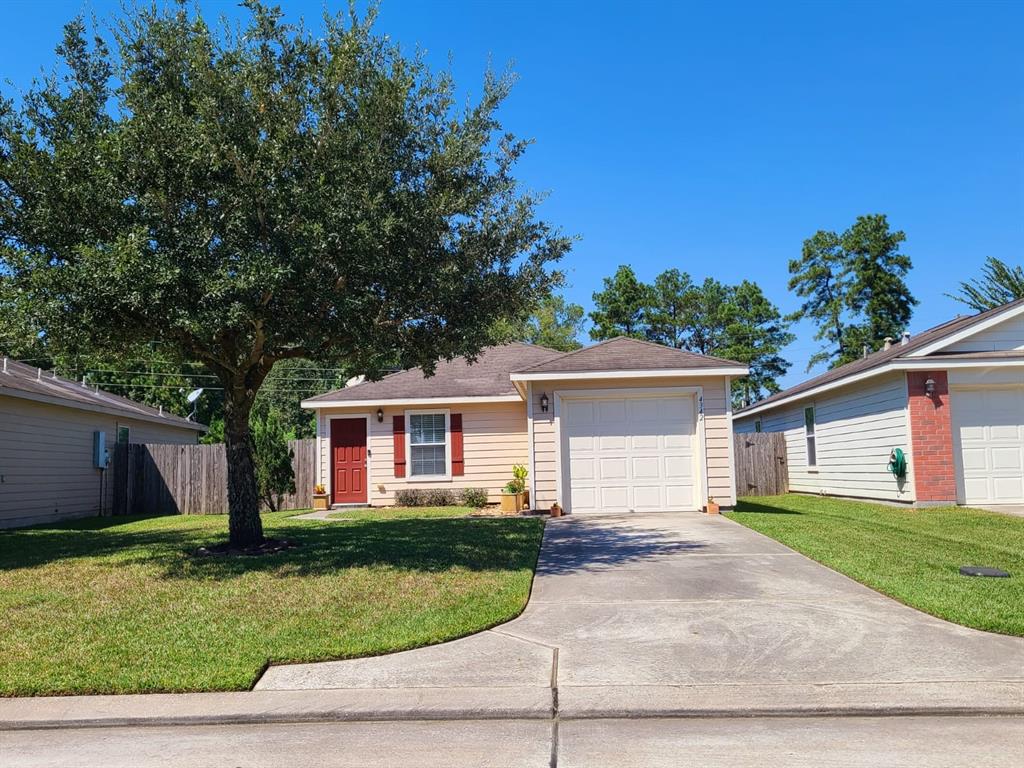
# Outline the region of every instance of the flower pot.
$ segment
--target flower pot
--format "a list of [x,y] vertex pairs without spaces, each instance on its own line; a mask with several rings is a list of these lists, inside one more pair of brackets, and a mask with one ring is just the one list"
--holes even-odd
[[522,503],[521,505],[523,509],[528,509],[530,506],[530,493],[528,489],[522,492]]
[[705,511],[708,514],[720,514],[720,505],[716,502],[710,501],[706,504]]
[[550,513],[552,518],[562,517],[563,511],[561,506],[556,502],[551,506]]
[[328,496],[327,494],[313,494],[313,510],[325,510],[329,509]]
[[521,507],[521,494],[506,493],[502,492],[500,495],[500,510],[503,512],[514,513],[520,511]]

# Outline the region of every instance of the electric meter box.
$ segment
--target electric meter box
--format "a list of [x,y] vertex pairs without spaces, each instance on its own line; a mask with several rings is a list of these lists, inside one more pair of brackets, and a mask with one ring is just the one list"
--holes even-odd
[[93,444],[94,452],[94,467],[101,469],[107,469],[109,462],[109,457],[106,444],[106,433],[103,431],[95,431]]

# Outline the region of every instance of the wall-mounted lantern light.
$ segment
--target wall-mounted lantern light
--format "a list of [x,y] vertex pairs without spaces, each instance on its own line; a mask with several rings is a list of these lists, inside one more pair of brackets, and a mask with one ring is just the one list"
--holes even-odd
[[924,387],[926,396],[930,398],[935,395],[936,384],[934,380],[929,377],[925,382]]
[[378,408],[376,414],[378,423],[382,423],[383,422],[383,418],[384,416],[382,408]]
[[540,399],[540,403],[542,412],[547,412],[549,407],[549,399],[546,393],[542,393]]

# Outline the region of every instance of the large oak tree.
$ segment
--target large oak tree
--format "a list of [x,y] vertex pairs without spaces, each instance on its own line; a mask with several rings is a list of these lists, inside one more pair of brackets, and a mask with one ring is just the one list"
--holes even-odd
[[372,30],[373,14],[326,17],[320,35],[284,23],[280,11],[251,1],[246,25],[214,28],[183,6],[133,8],[117,22],[111,40],[90,36],[80,19],[66,26],[57,72],[17,99],[0,102],[0,245],[8,291],[52,346],[106,354],[157,341],[163,354],[203,364],[223,386],[231,544],[242,548],[262,542],[249,420],[256,395],[277,362],[297,357],[374,374],[386,365],[433,367],[440,358],[478,353],[498,321],[520,322],[550,287],[549,263],[563,255],[570,242],[536,216],[537,198],[519,187],[511,172],[527,143],[503,132],[494,114],[511,86],[509,77],[486,76],[480,101],[458,108],[451,75],[435,72]]

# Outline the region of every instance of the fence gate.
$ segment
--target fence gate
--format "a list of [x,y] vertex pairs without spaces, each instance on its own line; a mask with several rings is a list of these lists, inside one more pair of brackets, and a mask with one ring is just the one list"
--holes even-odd
[[784,434],[780,432],[736,433],[734,437],[736,477],[736,491],[738,496],[758,496],[783,494],[788,492],[788,472],[786,446]]

